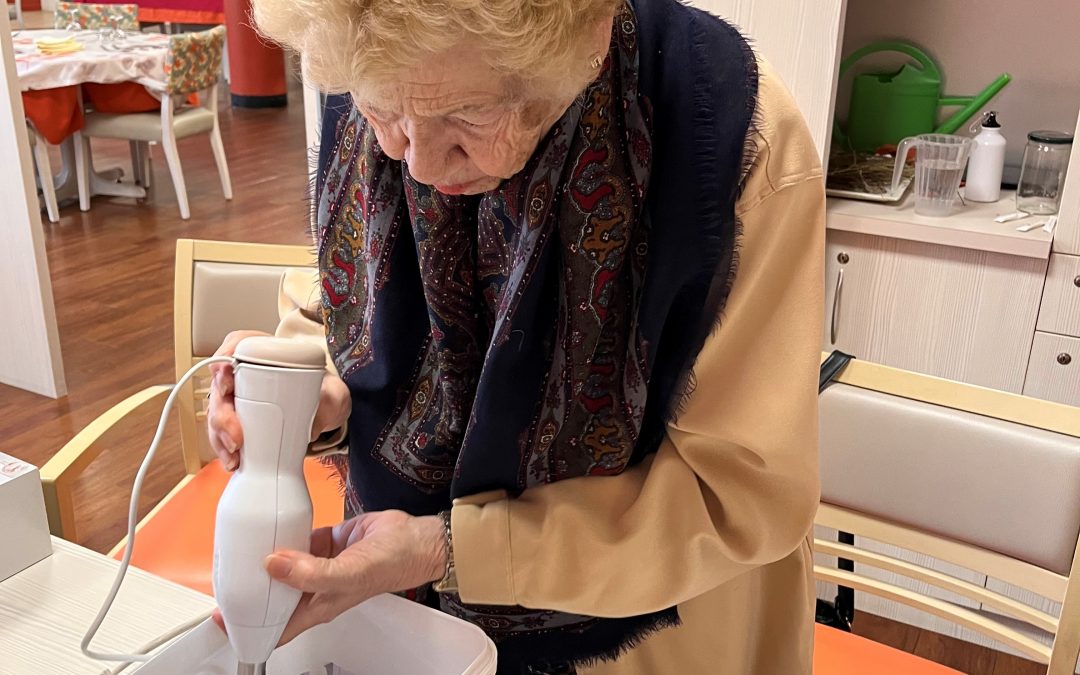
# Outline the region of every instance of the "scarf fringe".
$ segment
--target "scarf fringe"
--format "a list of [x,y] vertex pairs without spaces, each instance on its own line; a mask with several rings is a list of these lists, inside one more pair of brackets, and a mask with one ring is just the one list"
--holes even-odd
[[[563,672],[567,669],[587,668],[603,662],[615,661],[657,632],[682,625],[676,607],[652,614],[618,619],[606,619],[577,632],[561,631],[539,637],[532,635],[521,639],[509,638],[498,643],[499,657],[498,675],[525,675],[529,673],[541,674],[548,671]],[[574,654],[568,658],[562,658],[560,654]]]
[[[674,389],[673,399],[666,422],[674,422],[684,413],[688,402],[696,390],[698,383],[693,371],[694,362],[706,340],[718,330],[723,322],[724,307],[733,287],[739,266],[743,231],[742,221],[737,214],[733,216],[733,234],[730,242],[724,240],[725,233],[722,221],[712,223],[705,228],[704,235],[711,244],[704,262],[705,268],[715,270],[701,314],[702,326],[689,352],[696,357],[687,361]],[[758,99],[760,73],[756,54],[749,39],[736,26],[724,21],[741,48],[745,66],[746,110],[749,123],[744,139],[740,163],[740,174],[732,200],[737,201],[758,158],[759,149],[756,138],[762,122]],[[695,166],[705,167],[700,173],[702,186],[719,186],[720,180],[715,165],[719,140],[714,130],[715,114],[709,78],[699,73],[694,82]],[[725,205],[718,189],[704,189],[698,196],[701,213],[720,213]],[[690,38],[695,49],[705,50],[705,40],[699,30]]]

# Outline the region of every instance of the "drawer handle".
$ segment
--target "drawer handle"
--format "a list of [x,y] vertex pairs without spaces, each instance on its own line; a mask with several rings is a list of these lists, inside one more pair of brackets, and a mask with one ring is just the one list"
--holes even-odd
[[1062,353],[1057,356],[1057,361],[1060,365],[1067,366],[1071,364],[1072,358],[1070,354],[1066,353]]
[[1075,277],[1073,282],[1075,286],[1080,287],[1080,275],[1079,275]]
[[831,343],[835,345],[838,337],[838,328],[839,318],[838,314],[840,298],[842,292],[844,277],[844,269],[842,266],[838,271],[837,283],[834,295],[834,300],[832,309],[831,332]]

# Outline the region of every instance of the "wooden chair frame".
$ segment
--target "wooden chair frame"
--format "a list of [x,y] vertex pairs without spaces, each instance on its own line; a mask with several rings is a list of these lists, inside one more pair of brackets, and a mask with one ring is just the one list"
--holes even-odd
[[[101,441],[105,434],[128,415],[145,408],[160,410],[171,390],[170,386],[160,385],[146,388],[129,396],[95,419],[59,450],[40,470],[50,528],[54,535],[73,541],[77,538],[72,490],[75,480],[107,446]],[[178,380],[189,368],[206,356],[193,354],[192,337],[192,312],[194,272],[197,263],[206,262],[305,267],[313,264],[309,247],[190,240],[181,238],[177,243],[174,301],[174,350],[175,376]],[[196,411],[196,397],[205,397],[207,389],[197,388],[189,380],[174,403],[179,416],[183,458],[187,475],[140,521],[138,528],[151,519],[178,492],[191,480],[204,464],[198,450],[199,421],[205,418],[205,412]],[[126,537],[113,550],[113,554],[126,544]]]
[[[867,592],[920,610],[971,629],[1014,648],[1026,656],[1048,666],[1048,675],[1073,675],[1080,652],[1080,537],[1075,548],[1070,575],[1067,577],[1015,558],[837,506],[821,503],[815,524],[882,542],[971,569],[1016,586],[1020,586],[1062,604],[1059,618],[983,587],[890,556],[863,550],[851,545],[815,538],[815,551],[895,573],[969,598],[1001,613],[1054,635],[1052,648],[1016,629],[972,610],[854,572],[815,564],[815,576],[820,580]],[[861,361],[852,361],[836,381],[857,387],[1080,438],[1080,410],[1073,407],[931,377]]]

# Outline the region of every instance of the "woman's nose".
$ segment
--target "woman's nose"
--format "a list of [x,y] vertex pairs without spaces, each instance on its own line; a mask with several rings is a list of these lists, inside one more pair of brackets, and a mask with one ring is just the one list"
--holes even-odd
[[418,182],[429,185],[439,184],[452,177],[448,175],[454,148],[453,142],[448,139],[446,134],[440,131],[430,124],[410,124],[406,129],[407,143],[404,156],[410,175]]

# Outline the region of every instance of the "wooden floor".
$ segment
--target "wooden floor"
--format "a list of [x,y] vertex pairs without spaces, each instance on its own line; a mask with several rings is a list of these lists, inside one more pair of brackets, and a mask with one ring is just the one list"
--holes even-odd
[[[148,202],[96,198],[89,213],[80,213],[74,205],[64,207],[60,224],[45,224],[46,243],[69,395],[54,401],[0,384],[0,450],[39,465],[91,420],[131,393],[149,385],[172,382],[172,282],[175,239],[182,237],[295,244],[306,243],[305,150],[299,89],[292,89],[288,109],[259,111],[223,108],[222,127],[236,195],[232,202],[223,200],[207,137],[179,141],[192,209],[192,220],[180,221],[169,175],[159,148],[153,150],[154,193]],[[121,538],[132,479],[152,434],[156,415],[133,419],[110,436],[111,446],[81,479],[76,495],[80,544],[105,552]],[[866,614],[856,620],[855,632],[969,673],[981,675],[1034,675],[1046,670],[1028,662]],[[183,476],[174,426],[170,431],[144,487],[141,509],[143,514]],[[93,147],[98,167],[128,165],[126,144],[102,142]]]

